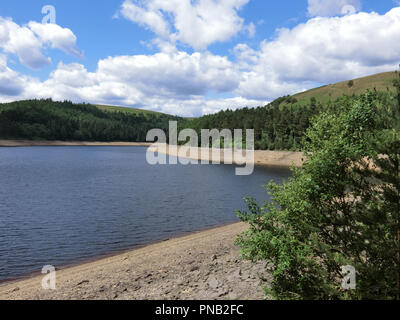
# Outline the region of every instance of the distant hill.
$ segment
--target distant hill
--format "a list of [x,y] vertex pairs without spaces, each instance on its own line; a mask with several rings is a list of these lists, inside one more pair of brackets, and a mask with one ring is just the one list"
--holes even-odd
[[[390,92],[394,93],[396,91],[393,85],[393,80],[398,79],[398,75],[397,72],[384,72],[356,79],[345,81],[316,88],[290,96],[296,99],[298,104],[305,105],[309,104],[313,97],[319,102],[324,104],[330,101],[333,101],[344,95],[359,95],[363,93],[368,89],[373,90]],[[288,104],[292,102],[284,102],[281,104]]]
[[129,114],[133,114],[140,115],[140,114],[145,115],[151,115],[160,116],[164,115],[165,116],[169,116],[169,115],[159,112],[147,110],[135,108],[125,107],[114,106],[106,105],[94,105],[98,108],[103,111],[116,112],[120,112]]

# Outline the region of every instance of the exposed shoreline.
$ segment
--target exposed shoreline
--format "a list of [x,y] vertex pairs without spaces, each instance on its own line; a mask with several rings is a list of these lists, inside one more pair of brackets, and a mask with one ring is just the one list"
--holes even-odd
[[[302,167],[305,158],[303,152],[281,151],[272,151],[256,150],[254,153],[254,165],[259,166],[284,167]],[[162,145],[153,146],[149,149],[160,154],[165,154],[176,157],[183,155],[184,158],[202,161],[202,160],[209,161],[213,161],[213,151],[221,151],[218,149],[192,148],[185,153],[180,147],[172,147],[168,146]],[[235,164],[235,156],[237,151],[233,153],[232,159],[228,159],[228,164]],[[220,163],[225,163],[222,150]]]
[[41,283],[44,275],[35,276],[31,278],[0,284],[0,300],[31,300],[120,299],[138,300],[147,299],[193,299],[197,300],[214,299],[263,299],[264,295],[260,286],[259,275],[264,274],[264,266],[260,264],[253,264],[239,258],[239,249],[233,243],[236,236],[248,228],[244,223],[236,223],[195,233],[153,244],[112,256],[66,268],[57,271],[57,290],[42,290]]

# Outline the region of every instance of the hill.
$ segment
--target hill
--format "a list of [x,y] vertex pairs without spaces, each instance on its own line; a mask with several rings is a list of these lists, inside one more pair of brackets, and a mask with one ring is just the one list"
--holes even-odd
[[86,104],[74,104],[68,101],[56,102],[48,99],[30,100],[0,104],[0,139],[54,140],[67,141],[118,141],[141,142],[145,141],[147,132],[154,128],[167,129],[170,120],[181,120],[181,118],[159,113],[148,112],[136,110],[128,111],[129,109],[120,110],[115,107],[102,107]]
[[112,112],[120,112],[128,114],[145,115],[165,116],[171,116],[164,113],[153,111],[135,108],[105,105],[94,105],[98,108],[103,111]]
[[[319,102],[323,104],[329,103],[329,101],[333,101],[344,95],[352,96],[353,95],[359,95],[366,92],[367,89],[383,92],[391,92],[395,94],[396,90],[393,85],[393,81],[398,78],[398,72],[385,72],[351,80],[349,80],[316,88],[290,96],[295,99],[296,99],[298,104],[302,105],[306,105],[311,102],[311,98],[315,98]],[[289,104],[292,102],[288,101],[281,104]]]

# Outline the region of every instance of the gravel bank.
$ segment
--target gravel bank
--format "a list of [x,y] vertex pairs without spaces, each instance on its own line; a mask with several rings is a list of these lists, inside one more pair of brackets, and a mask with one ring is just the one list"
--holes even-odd
[[40,299],[53,300],[84,300],[110,299],[149,300],[158,299],[165,300],[176,299],[180,300],[191,299],[198,300],[215,299],[220,300],[235,299],[263,299],[264,295],[260,286],[260,277],[266,278],[263,263],[256,264],[240,259],[239,250],[233,243],[236,236],[247,229],[247,225],[240,223],[229,225],[154,244],[114,256],[57,271],[57,290],[43,290],[41,286],[42,276],[38,276],[24,280],[0,285],[0,299],[5,300],[23,299],[34,300]]

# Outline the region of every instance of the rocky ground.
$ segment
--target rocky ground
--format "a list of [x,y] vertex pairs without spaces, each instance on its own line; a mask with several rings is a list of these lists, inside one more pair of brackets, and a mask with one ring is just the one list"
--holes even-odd
[[254,264],[240,258],[239,249],[232,244],[236,236],[247,228],[244,224],[238,223],[155,244],[112,257],[57,271],[57,285],[56,290],[44,290],[41,286],[42,276],[7,284],[0,285],[0,299],[37,299],[88,300],[107,299],[151,300],[155,299],[168,300],[182,300],[186,299],[203,300],[211,299],[226,300],[249,299],[255,300],[265,298],[260,285],[261,279],[270,280],[269,275],[265,272],[263,263]]

